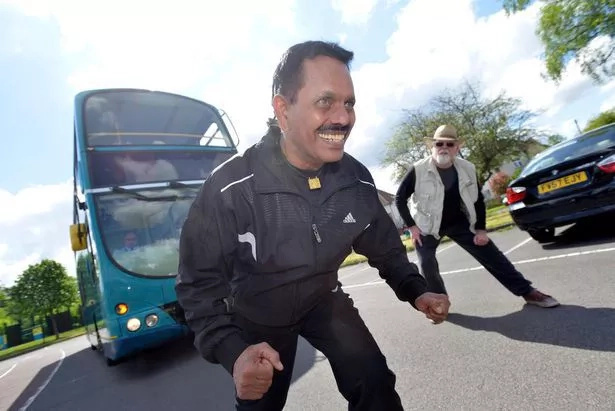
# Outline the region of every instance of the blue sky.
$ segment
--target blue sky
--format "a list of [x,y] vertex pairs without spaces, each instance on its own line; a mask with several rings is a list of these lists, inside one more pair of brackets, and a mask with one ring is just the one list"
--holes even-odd
[[272,73],[282,52],[294,43],[310,39],[335,40],[356,53],[352,71],[357,97],[357,122],[346,149],[370,168],[379,188],[393,193],[396,188],[388,170],[378,167],[384,145],[400,118],[402,110],[418,107],[445,87],[454,87],[466,79],[481,81],[487,96],[502,90],[523,100],[525,107],[542,112],[535,126],[570,137],[575,134],[574,118],[583,126],[588,118],[615,105],[615,81],[598,86],[581,74],[573,61],[559,86],[542,79],[541,45],[534,33],[538,11],[536,4],[524,12],[507,18],[496,0],[339,0],[187,1],[164,2],[111,0],[104,2],[57,0],[46,1],[0,0],[0,122],[3,126],[0,156],[0,284],[9,285],[28,265],[51,257],[74,269],[67,234],[71,219],[70,180],[72,173],[72,106],[74,94],[85,89],[111,87],[140,87],[180,93],[210,102],[228,111],[242,139],[241,151],[259,139],[265,129],[265,119],[270,116],[269,93]]

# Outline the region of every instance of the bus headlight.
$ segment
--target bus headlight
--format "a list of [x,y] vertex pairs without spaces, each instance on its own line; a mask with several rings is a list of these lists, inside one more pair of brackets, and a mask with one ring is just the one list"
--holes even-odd
[[137,318],[130,318],[127,323],[126,326],[128,330],[132,332],[136,331],[140,328],[141,324],[140,320]]
[[155,314],[151,314],[145,317],[145,323],[147,327],[152,327],[156,326],[159,320],[158,316]]

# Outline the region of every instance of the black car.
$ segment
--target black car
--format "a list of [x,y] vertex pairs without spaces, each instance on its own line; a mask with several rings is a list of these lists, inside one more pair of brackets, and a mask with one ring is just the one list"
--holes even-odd
[[584,218],[615,211],[615,122],[562,142],[551,147],[535,156],[522,171],[519,177],[510,183],[506,193],[511,216],[519,228],[528,232],[530,236],[539,242],[547,242],[553,239],[556,227],[574,223]]

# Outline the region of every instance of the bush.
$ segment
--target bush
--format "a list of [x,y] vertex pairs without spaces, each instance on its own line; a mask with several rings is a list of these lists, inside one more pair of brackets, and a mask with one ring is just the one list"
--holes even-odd
[[505,173],[500,171],[494,174],[489,180],[489,185],[491,190],[497,198],[506,193],[506,189],[510,181],[511,181],[510,176]]

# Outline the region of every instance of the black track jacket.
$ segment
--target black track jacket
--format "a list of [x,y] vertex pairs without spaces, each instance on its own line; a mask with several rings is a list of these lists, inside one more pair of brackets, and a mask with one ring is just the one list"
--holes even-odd
[[426,285],[416,266],[410,262],[396,229],[380,202],[371,175],[365,166],[346,153],[339,162],[327,164],[328,172],[321,188],[320,207],[313,206],[297,187],[289,184],[288,167],[279,147],[279,134],[270,131],[261,141],[216,169],[204,183],[188,215],[181,232],[179,269],[175,289],[188,323],[195,334],[195,345],[206,360],[221,363],[231,374],[235,360],[248,345],[241,337],[232,316],[237,313],[253,322],[268,326],[287,326],[295,324],[328,293],[338,286],[337,270],[352,250],[367,257],[370,265],[378,269],[380,275],[394,291],[399,299],[414,304],[415,299],[426,291]]

